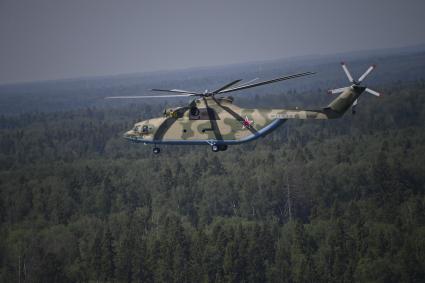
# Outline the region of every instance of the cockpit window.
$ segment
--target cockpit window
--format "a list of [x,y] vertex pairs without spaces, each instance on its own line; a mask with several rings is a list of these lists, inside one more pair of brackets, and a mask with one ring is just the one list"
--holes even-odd
[[165,109],[164,112],[164,117],[181,118],[183,113],[181,110],[181,108],[177,108],[173,109]]
[[148,133],[149,131],[149,127],[146,125],[145,124],[142,128],[142,133]]

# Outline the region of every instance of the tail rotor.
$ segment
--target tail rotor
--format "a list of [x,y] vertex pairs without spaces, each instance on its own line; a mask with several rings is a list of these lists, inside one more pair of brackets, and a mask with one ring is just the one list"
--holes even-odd
[[[342,68],[348,79],[351,84],[351,86],[334,89],[328,91],[329,94],[338,94],[344,92],[347,88],[351,88],[353,89],[359,87],[363,87],[361,84],[366,78],[376,67],[376,65],[372,65],[361,75],[357,81],[353,79],[353,78],[345,63],[341,61],[341,64]],[[368,93],[378,97],[382,95],[382,94],[367,87],[363,89]],[[356,107],[358,103],[358,99],[357,99],[353,102],[352,107],[352,113],[355,114],[355,107]]]

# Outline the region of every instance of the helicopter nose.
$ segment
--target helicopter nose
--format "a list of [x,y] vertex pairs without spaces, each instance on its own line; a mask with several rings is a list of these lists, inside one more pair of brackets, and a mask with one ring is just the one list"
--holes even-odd
[[128,130],[130,131],[125,132],[123,135],[124,138],[128,140],[134,140],[136,138],[135,133],[133,130]]

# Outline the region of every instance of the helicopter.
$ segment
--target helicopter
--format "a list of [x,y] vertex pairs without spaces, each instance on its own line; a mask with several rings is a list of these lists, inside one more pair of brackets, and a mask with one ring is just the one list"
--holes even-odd
[[229,93],[287,80],[298,78],[315,74],[311,72],[298,73],[256,83],[257,78],[242,84],[240,79],[231,82],[213,91],[197,92],[178,89],[151,89],[151,91],[170,93],[165,95],[137,96],[122,96],[106,97],[110,99],[140,99],[193,97],[194,99],[186,106],[172,108],[164,110],[163,117],[154,118],[136,123],[132,129],[124,133],[124,138],[132,142],[154,145],[153,150],[154,155],[160,153],[159,145],[163,144],[178,145],[210,145],[213,152],[226,151],[229,145],[235,145],[248,142],[265,136],[290,119],[333,119],[340,118],[351,106],[353,115],[360,96],[364,92],[380,97],[380,93],[361,85],[363,81],[377,66],[371,65],[358,79],[354,80],[345,63],[340,63],[350,83],[350,86],[329,90],[328,94],[340,94],[328,106],[314,110],[292,109],[247,109],[239,107],[233,103],[233,96],[221,96]]

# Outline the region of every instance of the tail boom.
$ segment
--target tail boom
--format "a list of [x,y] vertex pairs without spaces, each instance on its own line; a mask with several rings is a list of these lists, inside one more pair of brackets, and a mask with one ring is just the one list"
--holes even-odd
[[347,88],[335,99],[326,107],[316,110],[303,110],[295,109],[291,110],[279,109],[273,109],[269,114],[270,119],[333,119],[340,118],[353,104],[359,97],[365,89],[365,87],[353,86]]

